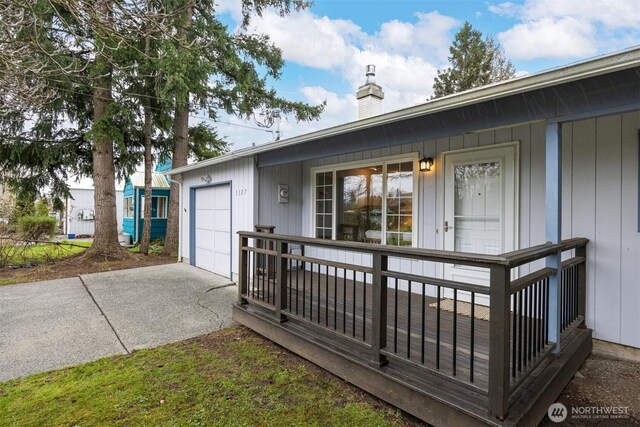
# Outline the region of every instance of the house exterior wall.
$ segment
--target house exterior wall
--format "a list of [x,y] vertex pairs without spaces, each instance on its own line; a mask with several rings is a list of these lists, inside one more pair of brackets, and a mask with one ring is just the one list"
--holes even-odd
[[[303,204],[303,184],[302,163],[297,163],[259,169],[258,215],[260,224],[276,226],[275,233],[293,235],[304,235],[302,226],[303,220],[302,214]],[[281,183],[287,185],[289,194],[288,203],[278,203],[278,187]]]
[[[144,220],[141,214],[143,209],[142,198],[144,195],[144,189],[138,188],[136,189],[128,183],[125,187],[123,193],[120,197],[121,202],[120,215],[123,231],[131,235],[134,242],[138,241],[141,239]],[[165,237],[167,220],[164,218],[157,218],[151,220],[151,240]],[[133,196],[134,209],[134,214],[133,218],[123,218],[123,203],[124,197]],[[167,197],[167,203],[170,192],[168,189],[152,189],[152,196],[162,196]],[[137,221],[137,227],[135,226]]]
[[[640,348],[640,279],[640,236],[638,220],[638,130],[640,126],[640,111],[566,123],[562,127],[563,153],[563,217],[563,237],[589,237],[587,276],[587,325],[594,329],[595,338]],[[518,237],[517,247],[524,248],[545,243],[545,122],[527,124],[354,153],[316,159],[292,164],[260,168],[260,206],[258,222],[276,226],[277,233],[312,237],[312,204],[311,169],[315,167],[413,153],[436,158],[435,171],[419,174],[418,199],[418,247],[442,250],[442,154],[448,151],[518,141],[520,157],[519,170]],[[370,257],[340,251],[308,248],[305,253],[331,260],[370,266]],[[416,274],[439,277],[440,273],[434,264],[405,261],[404,265],[394,265],[390,259],[391,267]],[[278,205],[276,194],[278,183],[288,183],[291,196],[287,207]],[[520,269],[520,274],[526,274],[531,270],[526,266]],[[300,219],[295,219],[295,212],[299,212]],[[542,266],[540,261],[533,269]]]
[[[182,184],[182,206],[181,251],[184,262],[190,262],[190,238],[191,222],[195,213],[190,210],[190,197],[191,189],[207,185],[229,182],[231,187],[232,243],[232,250],[231,254],[233,278],[237,278],[238,266],[238,240],[237,231],[253,230],[254,225],[257,224],[255,212],[257,193],[257,175],[255,167],[254,157],[247,157],[183,173],[181,178]],[[201,177],[211,177],[211,181],[207,184]]]
[[[84,234],[93,235],[95,231],[95,227],[94,220],[85,220],[81,219],[83,210],[89,210],[95,213],[94,196],[94,189],[70,189],[71,198],[67,198],[65,218],[65,234],[73,234],[80,235]],[[122,232],[123,220],[123,191],[116,191],[116,211],[117,215],[118,233]]]

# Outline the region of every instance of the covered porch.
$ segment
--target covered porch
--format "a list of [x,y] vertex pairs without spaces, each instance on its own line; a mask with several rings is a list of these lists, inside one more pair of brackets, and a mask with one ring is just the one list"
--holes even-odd
[[[591,351],[591,330],[585,327],[585,267],[587,239],[575,238],[494,256],[319,239],[241,231],[239,255],[240,268],[238,304],[234,308],[234,319],[346,380],[431,424],[444,425],[536,425]],[[485,286],[426,276],[418,271],[432,271],[434,263],[438,268],[448,264],[488,270],[491,285]],[[519,275],[520,268],[560,253],[565,256],[559,268],[547,267],[530,268],[528,274]],[[340,252],[340,261],[319,255],[326,249]]]

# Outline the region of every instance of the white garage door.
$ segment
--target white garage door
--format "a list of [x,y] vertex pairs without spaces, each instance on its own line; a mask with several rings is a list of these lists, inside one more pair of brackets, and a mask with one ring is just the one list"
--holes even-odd
[[230,185],[223,185],[198,189],[195,192],[195,266],[230,278],[231,270],[231,220]]

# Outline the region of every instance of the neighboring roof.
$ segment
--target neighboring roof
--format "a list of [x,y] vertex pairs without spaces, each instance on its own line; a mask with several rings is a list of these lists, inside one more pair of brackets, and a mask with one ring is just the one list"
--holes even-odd
[[[164,175],[159,173],[152,173],[152,189],[166,189],[170,188],[170,184]],[[135,172],[130,178],[131,183],[134,188],[142,188],[145,186],[144,179],[144,172]]]
[[635,67],[640,65],[640,47],[635,47],[630,49],[537,73],[492,84],[440,98],[410,107],[294,137],[279,141],[242,149],[217,157],[174,169],[167,173],[172,175],[258,154],[264,152],[295,145],[398,121],[461,107],[569,82]]

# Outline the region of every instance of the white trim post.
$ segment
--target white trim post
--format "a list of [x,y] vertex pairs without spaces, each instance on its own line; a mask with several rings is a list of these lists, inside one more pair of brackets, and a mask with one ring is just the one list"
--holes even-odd
[[[562,238],[562,143],[561,134],[562,128],[561,123],[547,123],[546,130],[546,165],[545,169],[546,177],[546,241],[555,244],[560,243]],[[562,252],[558,250],[555,254],[547,256],[545,260],[546,267],[556,269],[556,273],[549,278],[549,315],[548,330],[549,340],[555,342],[554,353],[560,352],[560,292],[561,256]]]

